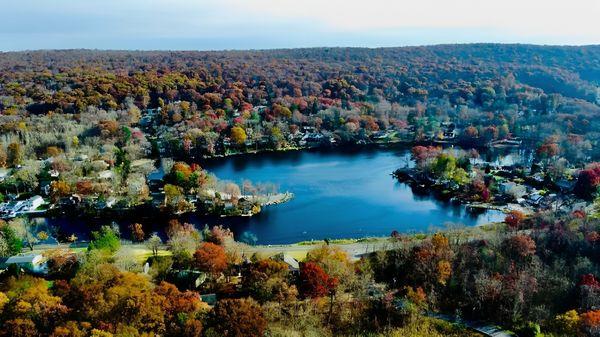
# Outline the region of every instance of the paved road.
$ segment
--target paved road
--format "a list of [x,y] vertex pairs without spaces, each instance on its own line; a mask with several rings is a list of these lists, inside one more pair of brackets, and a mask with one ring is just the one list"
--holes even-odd
[[[238,249],[247,256],[257,253],[263,254],[269,256],[281,253],[286,253],[298,259],[302,259],[309,251],[319,247],[322,243],[307,244],[271,245],[262,245],[252,246],[236,243]],[[359,259],[362,255],[377,251],[394,249],[396,246],[387,239],[376,239],[378,240],[367,242],[359,242],[344,244],[331,244],[331,246],[336,246],[347,252],[352,259]],[[87,248],[88,242],[80,242],[76,244],[43,244],[34,246],[34,253],[40,253],[46,250],[61,248]],[[139,244],[127,242],[122,242],[122,246],[133,249],[150,251],[143,243]],[[167,250],[168,246],[162,244],[159,250]],[[30,253],[29,248],[24,248],[23,253]]]
[[[291,244],[289,245],[269,245],[249,246],[245,246],[244,251],[247,255],[251,255],[254,253],[261,253],[267,255],[274,255],[280,253],[285,253],[297,258],[305,255],[309,251],[319,247],[322,244],[315,244],[311,245],[307,244]],[[352,259],[359,259],[362,255],[377,251],[394,249],[395,245],[384,239],[371,242],[360,242],[345,244],[331,244],[329,245],[338,247],[347,252]]]

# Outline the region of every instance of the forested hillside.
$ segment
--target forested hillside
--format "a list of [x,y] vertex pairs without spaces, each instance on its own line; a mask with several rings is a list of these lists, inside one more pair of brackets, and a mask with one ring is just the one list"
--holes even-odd
[[[570,47],[476,44],[374,49],[342,48],[202,52],[65,50],[0,53],[0,281],[0,336],[282,336],[481,336],[467,327],[499,324],[523,336],[600,336],[600,162],[600,46]],[[261,207],[289,201],[293,194],[278,193],[273,184],[223,182],[200,166],[210,157],[267,151],[398,143],[412,147],[411,154],[398,160],[394,178],[411,187],[415,200],[430,192],[441,199],[444,211],[487,209],[506,212],[503,222],[467,229],[451,224],[444,232],[409,235],[393,231],[389,238],[356,238],[345,250],[340,239],[298,243],[293,249],[314,245],[294,257],[284,250],[293,246],[256,246],[252,232],[235,233],[223,226],[199,228],[183,219],[189,213],[202,222],[208,214],[224,217],[250,217],[261,212]],[[32,218],[71,218],[91,233],[88,243],[74,235]],[[479,150],[510,147],[517,159],[505,165],[480,155]],[[123,232],[117,223],[92,229],[88,219],[131,220]],[[368,224],[351,204],[338,207]],[[343,182],[372,189],[354,175]],[[386,199],[393,206],[407,199]],[[334,216],[322,210],[322,217],[327,221]]]

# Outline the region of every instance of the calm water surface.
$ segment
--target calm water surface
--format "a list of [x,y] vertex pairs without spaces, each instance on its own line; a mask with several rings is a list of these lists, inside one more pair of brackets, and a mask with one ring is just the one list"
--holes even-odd
[[440,201],[430,196],[416,196],[407,185],[396,182],[390,174],[401,166],[410,165],[410,151],[405,148],[388,149],[380,148],[321,151],[307,151],[245,155],[208,161],[203,164],[204,168],[214,173],[219,178],[241,183],[244,178],[256,182],[268,182],[277,184],[280,190],[293,192],[295,196],[290,202],[280,205],[265,207],[259,215],[249,218],[192,219],[196,223],[209,222],[209,224],[221,223],[230,226],[237,235],[247,230],[256,235],[260,244],[281,244],[313,239],[336,238],[355,238],[371,236],[387,236],[394,230],[401,232],[421,232],[443,227],[449,223],[471,226],[503,219],[503,214],[496,211],[488,211],[481,214],[472,214],[463,207]]
[[[505,217],[501,212],[491,211],[475,214],[466,211],[465,207],[438,200],[429,195],[417,195],[406,185],[397,182],[390,174],[397,168],[413,164],[410,159],[410,150],[404,147],[392,148],[364,148],[253,154],[208,160],[202,163],[203,167],[215,174],[220,179],[241,183],[245,178],[255,183],[275,183],[280,190],[294,193],[295,197],[287,203],[265,207],[261,213],[253,217],[224,218],[191,215],[183,217],[182,221],[193,223],[198,228],[221,224],[230,227],[238,238],[244,231],[256,235],[259,244],[282,244],[314,239],[337,238],[358,238],[372,236],[388,236],[394,230],[405,233],[425,232],[444,227],[449,224],[459,224],[470,226],[501,220]],[[113,219],[82,219],[70,218],[41,219],[46,225],[60,228],[65,235],[74,233],[82,240],[89,240],[89,231],[111,223]],[[168,220],[145,217],[141,214],[134,219],[119,221],[122,232],[128,237],[130,222],[141,222],[146,232],[161,232]],[[484,159],[507,164],[511,162],[513,154],[506,156],[493,155]]]

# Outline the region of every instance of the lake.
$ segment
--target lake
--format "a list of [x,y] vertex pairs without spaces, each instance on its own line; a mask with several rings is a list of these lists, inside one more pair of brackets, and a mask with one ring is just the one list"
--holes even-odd
[[191,220],[201,226],[203,221],[212,224],[220,223],[231,227],[238,236],[245,231],[253,233],[261,244],[282,244],[314,239],[335,238],[357,238],[373,236],[388,236],[395,230],[405,233],[424,232],[443,227],[449,223],[470,226],[503,220],[504,214],[498,211],[488,211],[478,214],[469,213],[465,207],[438,200],[429,195],[416,195],[407,184],[398,183],[390,174],[400,166],[411,165],[410,151],[407,147],[379,148],[362,148],[281,152],[273,152],[212,159],[204,162],[202,166],[221,179],[230,180],[241,184],[241,180],[248,179],[255,183],[268,182],[278,184],[280,191],[294,192],[295,198],[284,204],[265,207],[261,213],[251,218],[227,218],[209,219],[195,216]]
[[[309,240],[357,238],[377,236],[389,236],[393,230],[404,233],[426,232],[446,227],[449,223],[471,226],[504,220],[504,213],[492,210],[476,213],[468,212],[464,206],[437,199],[431,195],[416,195],[408,185],[397,182],[390,174],[397,168],[415,164],[410,160],[410,149],[402,146],[390,147],[358,147],[347,149],[312,150],[250,154],[204,160],[201,165],[222,180],[230,180],[239,184],[246,179],[256,183],[275,183],[281,191],[294,192],[294,198],[287,203],[264,207],[261,213],[252,217],[236,217],[224,218],[211,216],[183,215],[180,221],[192,223],[198,228],[222,224],[232,229],[238,239],[245,231],[255,235],[259,244],[283,244]],[[89,219],[69,217],[55,218],[40,218],[41,226],[59,228],[63,235],[76,234],[80,240],[89,240],[89,231],[111,223],[114,219],[107,217]],[[141,222],[146,233],[157,232],[162,236],[168,217],[154,217],[140,213],[134,217],[117,221],[126,239],[130,236],[128,227],[131,222]],[[484,159],[505,165],[519,159],[523,155],[506,149],[501,155],[497,151],[483,154]]]

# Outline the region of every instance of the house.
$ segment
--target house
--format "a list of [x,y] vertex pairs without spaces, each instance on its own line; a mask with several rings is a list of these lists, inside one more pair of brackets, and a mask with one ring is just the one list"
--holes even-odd
[[26,208],[27,206],[29,210],[34,210],[38,208],[42,205],[44,204],[44,200],[41,196],[37,195],[32,197],[26,201]]
[[555,183],[557,187],[562,191],[560,192],[567,193],[572,192],[576,184],[576,182],[575,180],[571,180],[561,179]]
[[89,156],[85,154],[77,154],[79,155],[75,156],[74,160],[77,161],[82,162],[88,160]]
[[16,217],[17,213],[20,209],[22,204],[22,201],[12,201],[10,202],[1,204],[0,207],[0,216],[3,218],[12,218]]
[[20,270],[36,274],[43,274],[47,273],[47,264],[42,255],[40,254],[32,254],[28,255],[21,255],[13,256],[5,258],[0,258],[0,269],[6,269],[13,265],[17,267]]
[[109,197],[109,198],[105,200],[101,199],[98,200],[96,204],[96,207],[99,209],[111,208],[115,205],[117,200],[113,197]]
[[571,205],[571,212],[580,211],[581,211],[585,212],[587,207],[587,203],[585,202],[578,202]]
[[44,195],[49,196],[51,191],[51,182],[49,181],[41,181],[39,184],[40,190]]
[[371,138],[375,140],[383,140],[387,139],[390,135],[390,133],[386,131],[377,131],[371,135]]
[[284,263],[287,265],[290,272],[295,273],[299,271],[300,265],[299,267],[299,262],[294,258],[289,255],[284,253],[280,253],[272,257],[273,260],[279,261]]
[[320,133],[308,133],[304,135],[299,143],[300,146],[317,146],[323,143],[326,139],[324,135]]
[[200,295],[202,302],[206,303],[211,306],[214,306],[217,302],[217,295],[213,293],[209,294],[200,294]]
[[542,201],[544,197],[544,196],[536,192],[537,193],[534,193],[530,194],[528,198],[530,203],[535,206],[539,206]]
[[4,203],[0,205],[0,216],[4,218],[13,218],[24,212],[30,212],[35,210],[39,207],[44,204],[44,200],[41,196],[37,195],[26,200],[16,201],[12,201],[8,203]]
[[268,107],[263,105],[260,105],[253,107],[253,112],[260,113],[264,112],[267,108]]
[[291,133],[288,135],[288,139],[291,141],[297,141],[301,140],[304,135],[304,133],[303,133],[298,130],[294,131],[296,132]]
[[523,198],[527,193],[527,188],[523,185],[518,184],[511,181],[507,181],[502,183],[499,186],[499,191],[504,194],[510,195],[511,196],[515,199]]
[[163,180],[165,175],[164,173],[164,169],[160,168],[149,173],[147,177],[148,183],[148,185],[151,191],[157,191],[161,189],[164,185],[164,181]]
[[441,122],[442,131],[442,135],[444,140],[452,140],[456,138],[457,131],[456,130],[456,126],[454,123],[450,122],[443,122],[442,124]]
[[173,273],[173,283],[185,289],[195,289],[199,287],[208,279],[208,274],[203,272],[190,270],[181,270]]
[[102,179],[108,180],[113,178],[114,174],[112,171],[108,170],[104,170],[104,171],[99,172],[98,176],[101,180]]

